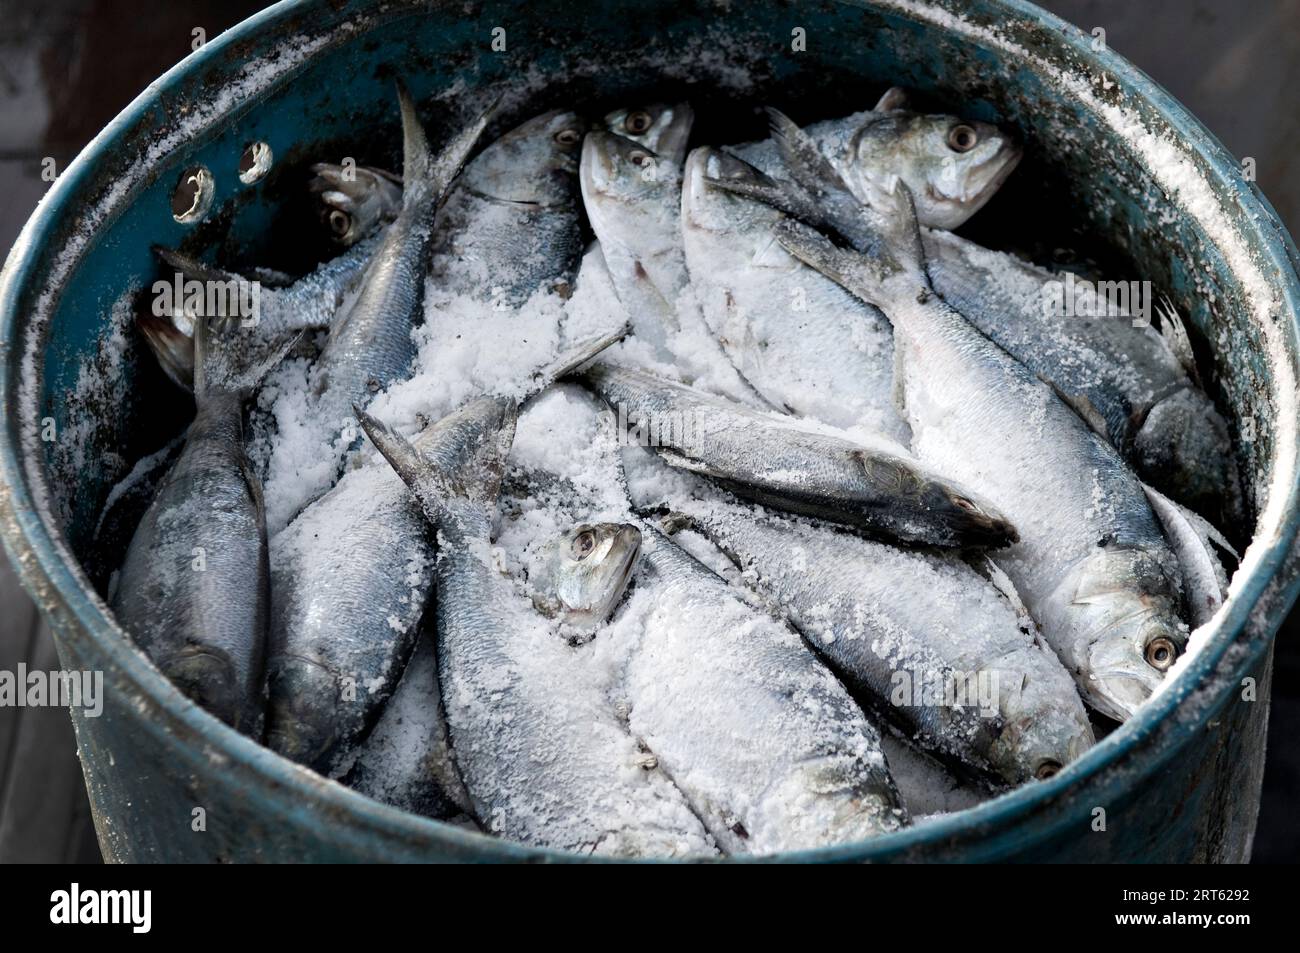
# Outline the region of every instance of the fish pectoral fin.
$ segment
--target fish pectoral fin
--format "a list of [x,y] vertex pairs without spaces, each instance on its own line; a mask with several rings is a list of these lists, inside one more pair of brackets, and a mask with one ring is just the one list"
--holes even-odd
[[1087,424],[1089,428],[1109,443],[1114,444],[1106,419],[1086,395],[1068,393],[1058,386],[1054,381],[1039,374],[1039,379],[1049,386],[1058,398],[1069,407]]
[[264,540],[267,532],[264,497],[261,481],[253,470],[251,463],[246,455],[241,454],[239,465],[240,472],[255,508],[256,519],[260,534]]

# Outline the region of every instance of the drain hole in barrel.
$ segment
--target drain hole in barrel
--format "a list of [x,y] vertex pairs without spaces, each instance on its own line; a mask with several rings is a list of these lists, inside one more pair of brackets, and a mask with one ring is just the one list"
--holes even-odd
[[215,183],[211,172],[203,166],[196,166],[188,169],[183,173],[172,195],[171,206],[173,217],[178,223],[187,224],[198,221],[205,216],[211,205],[214,193]]
[[257,141],[249,144],[244,150],[241,156],[239,166],[239,180],[245,184],[252,184],[263,178],[270,169],[273,159],[272,150],[266,142]]

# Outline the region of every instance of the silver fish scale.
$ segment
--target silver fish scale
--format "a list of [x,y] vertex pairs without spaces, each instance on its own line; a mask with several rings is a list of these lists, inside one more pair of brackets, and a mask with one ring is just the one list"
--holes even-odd
[[243,448],[241,399],[235,395],[215,395],[202,400],[181,455],[159,489],[132,538],[119,577],[113,610],[137,643],[169,677],[181,682],[185,677],[172,666],[183,652],[201,650],[227,662],[234,673],[227,686],[226,680],[196,672],[206,686],[220,695],[206,698],[209,706],[222,719],[252,731],[259,715],[268,601],[268,568],[259,492],[249,482],[251,469]]
[[485,508],[458,501],[439,531],[437,618],[443,696],[456,760],[480,820],[489,831],[524,843],[613,856],[678,856],[711,852],[707,834],[681,794],[658,768],[645,768],[635,743],[616,715],[596,671],[579,663],[577,653],[519,595],[511,581],[493,567],[489,541],[492,520]]
[[1109,317],[1066,316],[1044,317],[1044,283],[1065,277],[1031,266],[1007,254],[989,251],[948,232],[924,231],[923,235],[928,271],[936,291],[977,328],[1035,372],[1053,382],[1065,395],[1085,397],[1103,417],[1113,443],[1123,451],[1131,445],[1133,434],[1151,406],[1173,393],[1194,387],[1187,374],[1153,327],[1134,327],[1128,315]]
[[[1091,727],[1069,674],[1002,593],[960,559],[867,541],[734,505],[674,499],[674,507],[690,516],[696,527],[740,564],[745,582],[774,601],[848,684],[922,745],[1000,782],[1017,783],[1031,779],[1044,758],[1063,765],[1092,744]],[[922,692],[932,690],[926,676],[970,678],[970,689],[979,689],[980,676],[994,693],[991,711],[981,709],[987,699],[969,699],[966,708],[922,702]],[[900,672],[908,690],[901,705],[894,700]]]
[[773,229],[782,215],[758,203],[723,195],[702,180],[697,153],[688,161],[683,204],[683,239],[688,269],[707,323],[742,376],[772,405],[840,427],[863,426],[905,443],[909,433],[893,404],[893,346],[888,320],[876,309],[863,303],[832,281],[788,255],[777,242]]
[[689,798],[721,846],[731,853],[766,853],[855,841],[902,825],[904,817],[880,747],[879,736],[838,681],[789,628],[757,612],[734,593],[725,582],[653,530],[647,530],[637,588],[624,612],[638,639],[625,667],[630,725]]
[[573,278],[583,249],[576,195],[572,201],[553,206],[537,207],[498,201],[474,193],[462,186],[453,190],[439,218],[431,274],[440,292],[465,295],[511,307],[519,306],[540,287]]

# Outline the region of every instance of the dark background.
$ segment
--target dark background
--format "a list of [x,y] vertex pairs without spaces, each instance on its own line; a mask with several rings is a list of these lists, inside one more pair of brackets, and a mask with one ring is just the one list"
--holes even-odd
[[[209,40],[266,4],[252,0],[0,0],[0,250],[7,250],[48,186],[40,176],[42,159],[52,156],[60,172],[88,141],[155,78],[190,52],[193,28],[203,27]],[[1190,109],[1236,156],[1256,158],[1258,184],[1295,235],[1300,229],[1300,0],[1039,0],[1041,5],[1085,30],[1104,27],[1108,45],[1143,69]],[[98,856],[70,723],[64,710],[0,708],[0,862],[97,860]],[[1292,615],[1279,634],[1262,805],[1254,852],[1255,862],[1293,862],[1300,858],[1300,694],[1300,615]],[[0,558],[0,670],[14,670],[20,661],[45,669],[57,666],[50,636],[4,560]]]

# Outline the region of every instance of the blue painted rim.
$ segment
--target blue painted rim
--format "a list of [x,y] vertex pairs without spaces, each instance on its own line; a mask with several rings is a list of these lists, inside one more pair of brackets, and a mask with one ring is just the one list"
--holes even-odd
[[[94,599],[79,569],[63,561],[54,531],[39,518],[26,480],[20,443],[10,421],[0,440],[0,479],[7,490],[17,532],[5,531],[4,545],[30,591],[42,576],[57,592],[79,626],[143,696],[236,762],[270,783],[347,811],[352,819],[390,837],[442,843],[468,849],[489,848],[492,854],[523,860],[573,861],[580,858],[567,852],[521,846],[402,812],[314,775],[234,731],[188,701],[133,648],[127,635]],[[885,858],[965,834],[971,829],[1004,830],[1035,808],[1116,767],[1125,756],[1151,739],[1182,703],[1211,677],[1230,645],[1240,638],[1272,634],[1300,591],[1300,579],[1291,579],[1251,627],[1255,607],[1289,558],[1297,535],[1300,483],[1293,483],[1287,494],[1285,526],[1264,550],[1246,588],[1236,597],[1212,638],[1182,675],[1179,689],[1167,691],[1053,779],[1022,787],[976,807],[861,843],[779,855],[783,860],[860,861]],[[91,141],[55,183],[24,228],[0,275],[0,395],[17,391],[11,353],[18,338],[20,302],[29,283],[43,280],[41,265],[57,223],[72,212],[99,159],[117,149],[133,127],[150,125],[149,114],[191,74],[218,63],[223,54],[301,13],[317,7],[318,22],[336,22],[340,15],[324,0],[282,0],[203,45],[153,83]],[[1014,18],[1035,24],[1073,52],[1104,67],[1155,108],[1189,150],[1206,159],[1219,185],[1226,185],[1257,222],[1258,245],[1277,274],[1289,311],[1283,318],[1300,341],[1300,255],[1268,202],[1243,184],[1236,161],[1215,137],[1154,81],[1112,51],[1092,52],[1089,35],[1024,0],[987,0]],[[1227,698],[1226,686],[1200,716],[1187,723],[1190,731]],[[1233,668],[1238,673],[1254,662],[1270,642],[1261,637],[1257,649]],[[289,83],[301,65],[272,84]],[[735,858],[731,863],[775,858]],[[934,10],[949,13],[942,4],[933,3]]]

